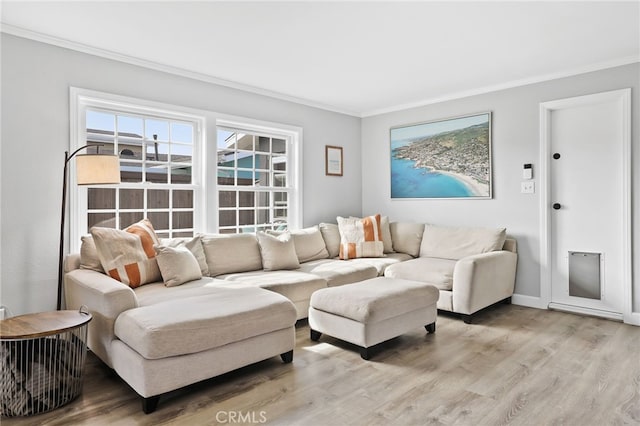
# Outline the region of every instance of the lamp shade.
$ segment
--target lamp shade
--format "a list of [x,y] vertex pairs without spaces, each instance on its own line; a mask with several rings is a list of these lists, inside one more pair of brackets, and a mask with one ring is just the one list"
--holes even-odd
[[106,155],[87,154],[83,155],[77,155],[76,159],[77,185],[106,184],[116,184],[120,183],[120,167],[118,155]]

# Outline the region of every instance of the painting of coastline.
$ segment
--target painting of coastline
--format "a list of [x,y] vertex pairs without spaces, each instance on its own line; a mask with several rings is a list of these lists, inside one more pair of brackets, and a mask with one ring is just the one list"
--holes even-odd
[[480,114],[412,125],[391,128],[391,199],[413,198],[491,198],[491,112]]

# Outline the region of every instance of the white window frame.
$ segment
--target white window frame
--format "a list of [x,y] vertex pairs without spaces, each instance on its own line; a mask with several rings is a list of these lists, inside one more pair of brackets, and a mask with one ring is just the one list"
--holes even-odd
[[[214,233],[219,231],[219,218],[218,193],[220,189],[217,183],[217,128],[244,130],[248,132],[286,140],[287,168],[286,173],[287,187],[272,187],[273,192],[288,192],[288,217],[287,221],[289,229],[298,229],[303,227],[302,158],[303,129],[300,127],[233,116],[218,115],[216,121],[216,140],[215,149],[210,149],[211,157],[207,164],[213,164],[209,169],[213,172],[211,177],[215,183],[213,196],[209,197],[211,210],[216,212],[214,220]],[[259,188],[245,186],[236,188],[240,190],[254,191]]]
[[[192,174],[192,184],[160,184],[148,182],[130,185],[132,187],[152,189],[156,186],[168,189],[193,189],[194,193],[193,206],[193,220],[194,234],[206,230],[206,206],[205,197],[207,180],[204,175],[206,156],[206,113],[194,109],[84,89],[70,87],[70,153],[86,144],[87,137],[86,130],[86,111],[93,108],[112,111],[116,113],[131,114],[157,117],[161,119],[194,123]],[[79,252],[81,242],[80,237],[86,233],[88,223],[87,216],[87,188],[77,185],[75,166],[75,161],[71,160],[69,165],[70,221],[70,252]],[[125,183],[117,185],[99,185],[106,188],[129,187]]]

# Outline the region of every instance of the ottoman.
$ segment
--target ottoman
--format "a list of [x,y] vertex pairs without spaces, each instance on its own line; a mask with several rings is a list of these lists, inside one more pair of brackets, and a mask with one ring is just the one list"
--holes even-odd
[[308,320],[311,331],[310,336],[312,341],[317,341],[323,333],[360,346],[361,357],[367,361],[371,356],[369,348],[377,344],[398,336],[416,327],[424,326],[429,333],[434,333],[437,314],[437,301],[439,297],[439,290],[434,286],[420,282],[393,278],[379,277],[353,284],[316,290],[311,296]]

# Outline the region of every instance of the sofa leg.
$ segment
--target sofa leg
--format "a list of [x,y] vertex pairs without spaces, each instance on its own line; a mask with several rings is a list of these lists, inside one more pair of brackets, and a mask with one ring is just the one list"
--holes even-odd
[[370,348],[361,347],[360,350],[361,359],[368,360],[371,358],[371,353],[369,349]]
[[464,322],[464,323],[468,324],[472,324],[472,315],[462,314],[461,316]]
[[142,405],[143,411],[145,414],[149,414],[155,411],[157,408],[160,397],[159,395],[151,397],[145,398],[142,399]]
[[436,324],[434,321],[433,323],[426,325],[425,326],[426,331],[430,334],[431,334],[435,333],[436,329]]
[[322,333],[312,329],[310,329],[310,339],[313,341],[318,341],[320,338],[322,334]]
[[504,304],[510,304],[512,303],[512,299],[513,298],[509,297],[505,299],[501,302]]
[[280,355],[283,362],[283,363],[287,364],[292,362],[293,360],[293,350],[292,350],[290,351],[289,351]]

